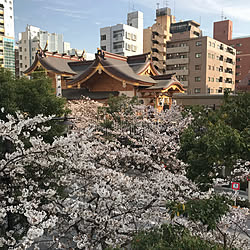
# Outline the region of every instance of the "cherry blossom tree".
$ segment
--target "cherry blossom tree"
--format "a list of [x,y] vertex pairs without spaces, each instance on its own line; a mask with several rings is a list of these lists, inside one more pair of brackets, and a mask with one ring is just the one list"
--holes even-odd
[[[171,221],[169,210],[166,206],[167,201],[183,204],[194,199],[209,199],[213,191],[202,193],[195,184],[186,178],[185,165],[176,156],[179,146],[179,136],[182,130],[187,127],[191,120],[191,116],[183,117],[176,106],[164,113],[158,113],[143,106],[133,105],[128,112],[118,111],[121,119],[115,119],[107,113],[100,118],[99,123],[91,123],[83,129],[75,129],[65,137],[58,137],[50,144],[43,141],[42,134],[47,132],[49,128],[43,126],[44,122],[52,119],[52,117],[37,116],[33,118],[26,118],[18,112],[17,119],[9,115],[6,121],[0,121],[0,139],[9,142],[11,148],[0,158],[0,247],[4,249],[26,249],[33,246],[36,250],[45,243],[47,249],[67,248],[86,249],[104,249],[109,246],[120,246],[129,244],[134,234],[139,231],[158,227],[164,223],[180,223],[185,226],[193,225],[193,234],[199,234],[202,238],[214,240],[221,243],[221,238],[216,238],[215,234],[206,233],[205,226],[200,223],[175,215],[175,221]],[[235,222],[243,226],[245,217],[240,210],[236,209],[233,217]],[[236,236],[231,246],[247,246],[245,242]],[[218,223],[229,224],[231,208],[228,213]],[[112,120],[112,127],[108,128],[100,125],[107,119]],[[230,235],[233,233],[224,226],[223,230]],[[34,137],[32,132],[38,130],[39,136]]]

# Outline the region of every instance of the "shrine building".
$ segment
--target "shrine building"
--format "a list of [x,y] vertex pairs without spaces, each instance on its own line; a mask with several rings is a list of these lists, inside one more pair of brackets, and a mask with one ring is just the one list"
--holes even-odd
[[149,53],[133,56],[126,57],[104,51],[98,49],[94,60],[85,60],[83,56],[67,56],[69,55],[48,52],[41,49],[36,52],[35,60],[29,69],[23,73],[32,77],[32,73],[43,70],[52,80],[53,88],[55,88],[57,96],[63,96],[69,100],[80,99],[83,95],[97,101],[105,102],[110,95],[118,96],[124,94],[130,97],[137,96],[139,100],[145,104],[153,104],[160,109],[166,106],[171,106],[173,93],[184,93],[185,90],[180,82],[176,79],[175,74],[162,75],[154,68],[151,57]]

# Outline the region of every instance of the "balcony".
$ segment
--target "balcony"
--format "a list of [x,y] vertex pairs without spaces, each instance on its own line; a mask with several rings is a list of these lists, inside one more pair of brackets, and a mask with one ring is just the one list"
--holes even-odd
[[166,59],[164,55],[163,57],[163,55],[156,52],[153,52],[152,55],[152,57],[154,57],[158,58],[159,61],[165,61]]
[[189,74],[189,70],[187,68],[186,70],[182,69],[175,69],[171,70],[166,70],[165,74],[169,74],[176,73],[178,75],[188,75]]
[[182,46],[184,47],[179,47],[167,48],[167,54],[177,53],[188,52],[189,52],[189,46]]
[[232,69],[228,68],[226,70],[225,68],[225,73],[233,74],[233,73]]
[[153,48],[157,49],[159,53],[166,53],[166,47],[158,44],[153,44],[152,48]]
[[189,62],[189,58],[175,58],[173,59],[167,59],[166,61],[166,65],[170,65],[183,64],[188,64]]
[[228,63],[233,64],[233,60],[230,58],[226,58],[225,62]]
[[232,48],[228,47],[227,46],[226,52],[231,53],[233,55],[235,55],[235,53]]

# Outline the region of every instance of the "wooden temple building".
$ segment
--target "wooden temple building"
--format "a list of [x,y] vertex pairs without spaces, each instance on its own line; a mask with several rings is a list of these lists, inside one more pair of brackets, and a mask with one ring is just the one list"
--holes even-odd
[[35,60],[31,67],[24,72],[28,76],[37,71],[45,70],[46,74],[52,79],[52,84],[56,91],[57,96],[63,96],[68,99],[79,99],[84,95],[94,100],[103,102],[111,95],[119,95],[124,94],[131,97],[136,96],[145,104],[153,104],[160,109],[166,106],[170,106],[172,102],[172,97],[173,93],[184,93],[184,89],[182,85],[176,78],[174,74],[168,75],[160,75],[158,71],[154,68],[150,54],[144,54],[126,57],[114,54],[98,49],[94,60],[85,60],[83,56],[70,56],[63,54],[52,53],[39,49],[36,54]]

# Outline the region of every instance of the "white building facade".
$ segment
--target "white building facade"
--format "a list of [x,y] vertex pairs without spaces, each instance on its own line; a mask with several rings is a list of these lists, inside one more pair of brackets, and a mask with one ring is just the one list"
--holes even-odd
[[135,11],[137,12],[128,13],[127,18],[127,24],[118,24],[114,26],[102,28],[100,30],[100,48],[106,51],[124,56],[130,56],[144,53],[143,52],[143,13],[139,11]]
[[[46,49],[50,52],[67,53],[68,53],[68,48],[70,48],[70,43],[65,43],[63,40],[63,36],[62,34],[50,33],[47,31],[43,31],[39,28],[34,26],[28,25],[27,24],[26,30],[25,32],[19,33],[19,39],[18,43],[19,49],[19,75],[21,76],[23,72],[24,71],[31,66],[35,58],[35,56],[36,52],[40,45],[41,48],[44,49],[47,43],[47,45]],[[67,51],[64,50],[67,49]]]
[[15,49],[14,28],[14,17],[13,4],[13,0],[0,0],[0,66],[3,67],[7,68],[13,72],[13,75],[15,72]]

